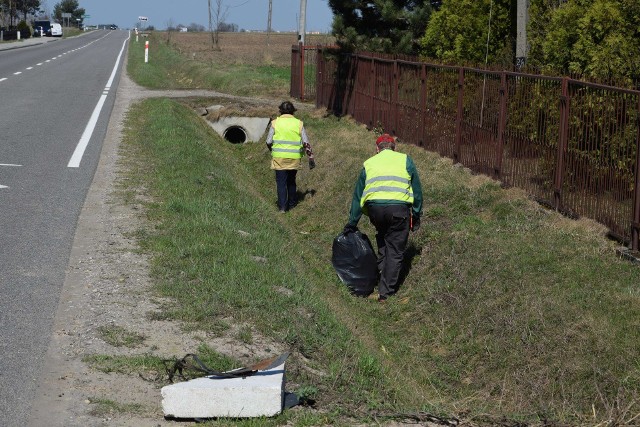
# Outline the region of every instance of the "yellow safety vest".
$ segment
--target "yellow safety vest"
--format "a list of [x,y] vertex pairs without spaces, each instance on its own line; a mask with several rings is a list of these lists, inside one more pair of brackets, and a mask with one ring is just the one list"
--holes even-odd
[[367,201],[382,200],[392,200],[409,204],[413,203],[414,198],[409,174],[406,167],[407,158],[406,154],[396,152],[390,149],[386,149],[364,162],[366,177],[365,187],[360,202],[362,208]]
[[285,114],[272,121],[272,127],[274,128],[273,143],[271,152],[273,157],[282,158],[298,159],[302,158],[303,150],[303,144],[301,138],[301,134],[303,126],[303,122],[291,115]]

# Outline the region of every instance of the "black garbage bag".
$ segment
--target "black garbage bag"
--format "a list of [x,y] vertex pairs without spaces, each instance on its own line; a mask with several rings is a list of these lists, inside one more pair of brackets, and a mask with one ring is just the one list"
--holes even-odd
[[342,282],[348,287],[352,294],[360,296],[367,296],[371,294],[376,287],[378,279],[377,258],[369,238],[364,234],[359,231],[342,233],[334,238],[332,252],[332,264]]

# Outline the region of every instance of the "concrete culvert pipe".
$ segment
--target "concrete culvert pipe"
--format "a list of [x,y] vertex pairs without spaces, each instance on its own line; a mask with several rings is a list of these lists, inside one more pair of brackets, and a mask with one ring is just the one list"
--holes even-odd
[[240,143],[245,143],[247,140],[247,135],[245,131],[242,127],[238,126],[231,126],[224,131],[224,138],[228,141],[235,144]]

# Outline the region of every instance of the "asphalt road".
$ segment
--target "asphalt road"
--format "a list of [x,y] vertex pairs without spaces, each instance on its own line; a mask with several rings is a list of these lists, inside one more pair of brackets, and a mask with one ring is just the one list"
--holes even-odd
[[9,427],[25,425],[51,334],[52,325],[65,275],[78,217],[96,169],[113,102],[129,34],[123,31],[95,31],[82,36],[18,49],[0,50],[0,376],[0,426]]

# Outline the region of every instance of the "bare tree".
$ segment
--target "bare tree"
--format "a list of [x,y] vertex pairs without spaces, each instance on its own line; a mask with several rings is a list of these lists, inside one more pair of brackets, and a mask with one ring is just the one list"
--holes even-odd
[[211,0],[208,0],[209,10],[209,31],[211,32],[212,42],[212,47],[217,50],[220,50],[219,43],[219,39],[220,27],[225,21],[229,10],[228,6],[224,6],[224,0],[216,0],[212,10],[212,5]]
[[166,24],[167,41],[167,45],[171,45],[170,44],[172,33],[175,29],[173,19],[170,18],[165,24]]

